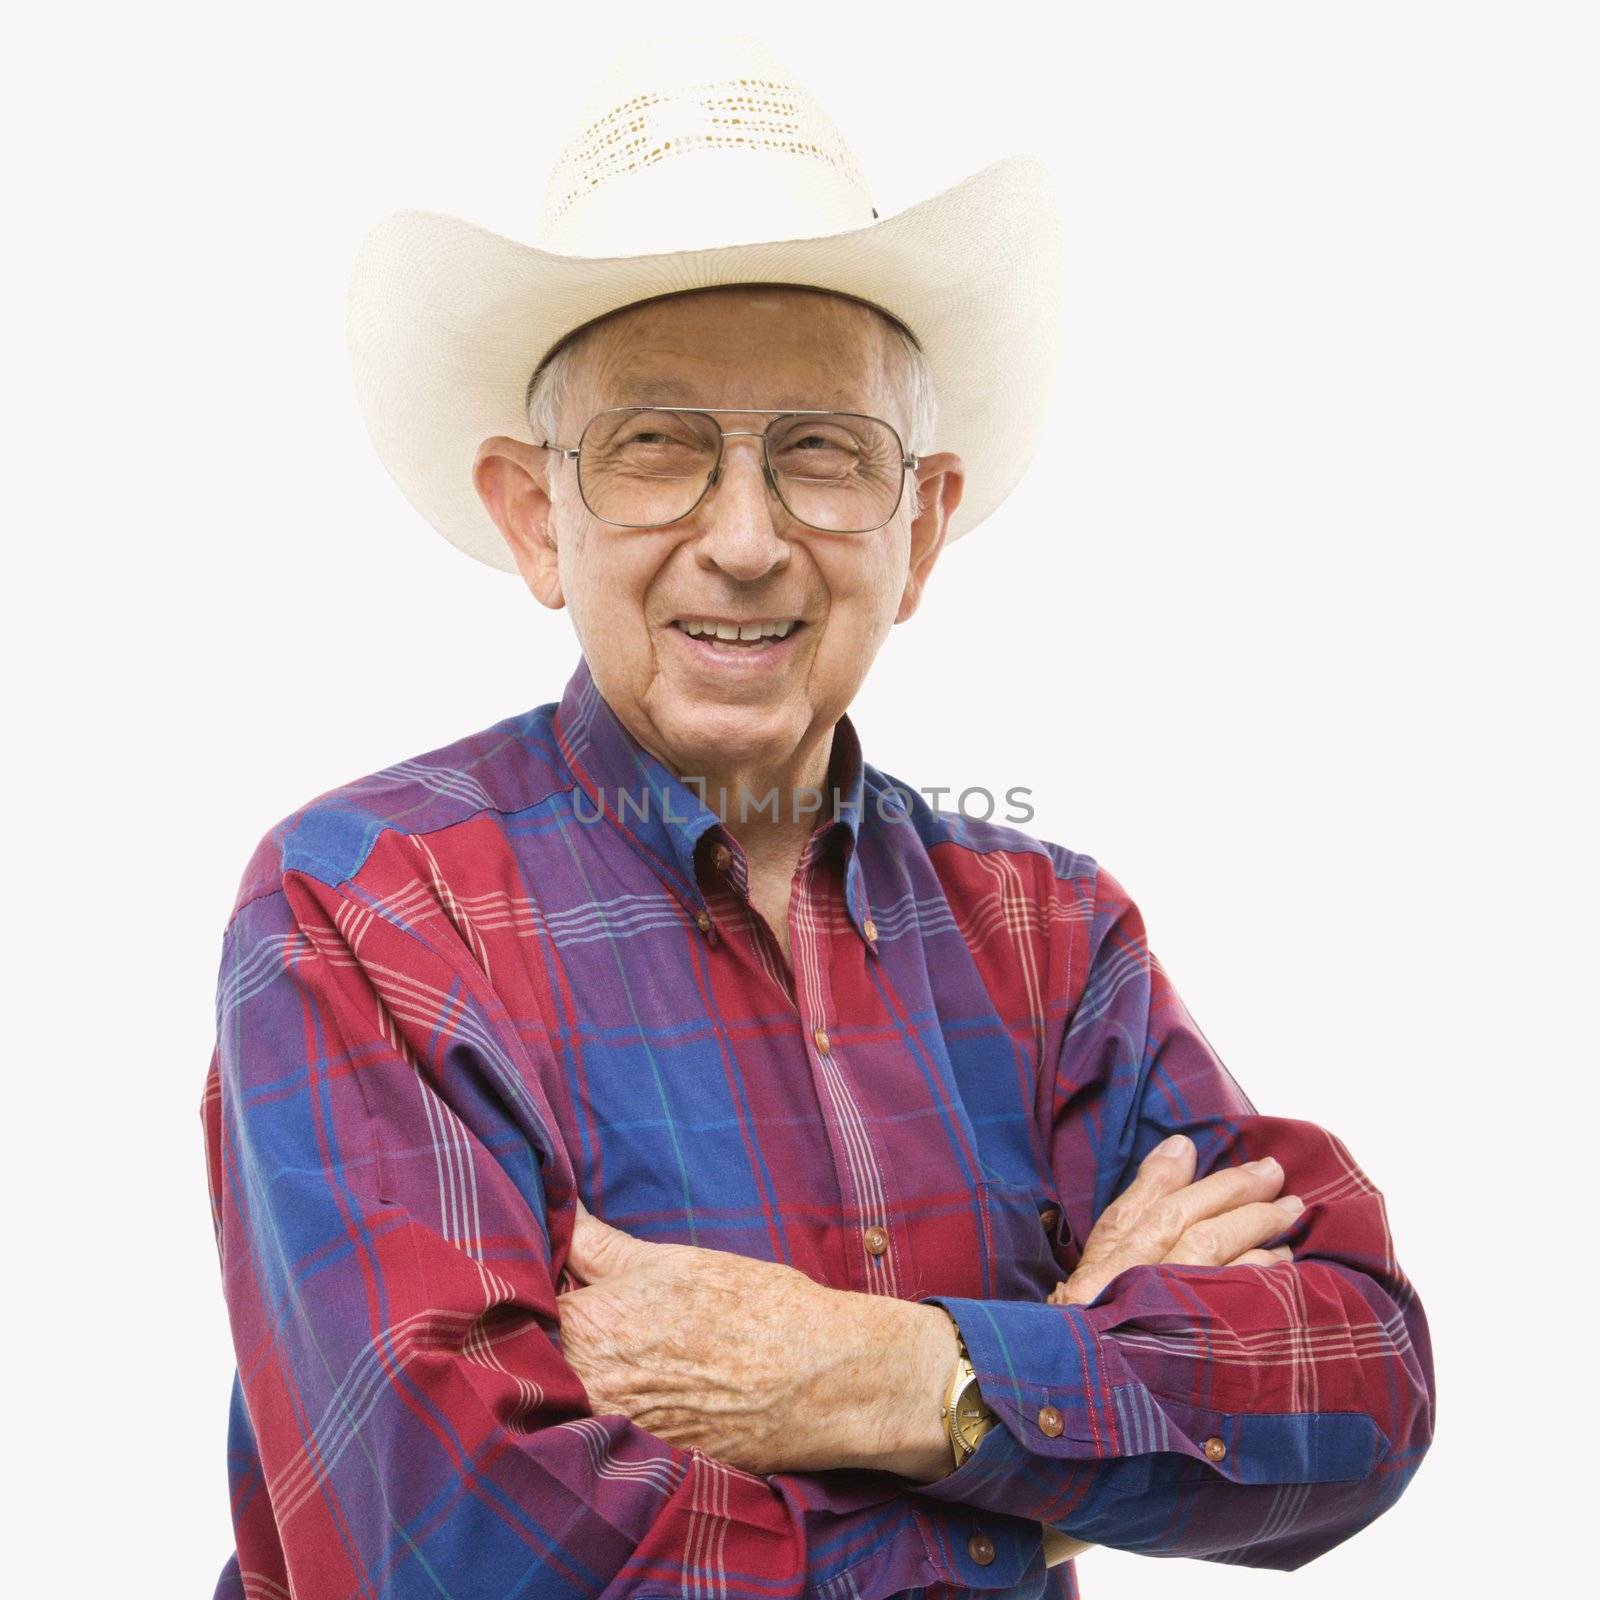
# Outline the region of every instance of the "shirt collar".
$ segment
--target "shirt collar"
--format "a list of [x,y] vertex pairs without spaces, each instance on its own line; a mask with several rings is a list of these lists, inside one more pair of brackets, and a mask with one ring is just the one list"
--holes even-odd
[[[584,794],[579,815],[584,822],[612,826],[625,835],[663,881],[696,918],[708,912],[696,871],[696,852],[703,836],[712,831],[733,850],[739,848],[712,803],[719,798],[713,793],[702,799],[698,785],[689,786],[639,742],[599,692],[586,657],[581,656],[559,703],[554,727],[561,752]],[[835,724],[829,782],[807,850],[840,849],[845,863],[845,902],[851,921],[869,948],[875,949],[876,929],[871,926],[858,848],[865,795],[865,767],[858,733],[846,714]]]

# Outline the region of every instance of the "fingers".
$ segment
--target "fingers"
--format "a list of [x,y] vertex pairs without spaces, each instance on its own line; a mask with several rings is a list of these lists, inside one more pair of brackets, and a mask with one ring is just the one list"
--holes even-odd
[[[1248,1264],[1270,1266],[1294,1259],[1292,1246],[1283,1244],[1272,1247],[1258,1247],[1247,1250],[1221,1264],[1230,1266]],[[1058,1282],[1047,1297],[1047,1303],[1058,1305],[1074,1303],[1087,1303],[1099,1289],[1084,1293],[1084,1285],[1074,1280]]]
[[1192,1180],[1196,1159],[1195,1145],[1182,1135],[1175,1150],[1159,1144],[1144,1157],[1132,1182],[1097,1218],[1073,1275],[1049,1296],[1053,1303],[1090,1303],[1116,1275],[1130,1266],[1171,1261],[1187,1264],[1224,1265],[1287,1229],[1300,1209],[1296,1197],[1277,1197],[1294,1204],[1280,1209],[1275,1198],[1285,1179],[1281,1166],[1274,1158],[1219,1169],[1198,1180]]
[[[1222,1168],[1192,1182],[1196,1156],[1193,1143],[1184,1138],[1176,1155],[1166,1154],[1166,1146],[1158,1146],[1145,1157],[1132,1183],[1102,1213],[1085,1243],[1079,1268],[1107,1270],[1107,1278],[1127,1265],[1160,1262],[1194,1224],[1245,1205],[1273,1200],[1284,1180],[1281,1166],[1270,1157],[1258,1170],[1248,1164]],[[1249,1237],[1239,1237],[1222,1261],[1270,1235],[1259,1232]]]
[[1197,1149],[1187,1136],[1174,1136],[1179,1141],[1175,1147],[1168,1142],[1155,1146],[1143,1159],[1133,1180],[1107,1207],[1096,1222],[1095,1231],[1123,1232],[1152,1204],[1182,1189],[1193,1181]]
[[1163,1259],[1179,1264],[1220,1265],[1231,1261],[1236,1255],[1284,1232],[1292,1223],[1301,1208],[1297,1196],[1282,1196],[1278,1201],[1245,1203],[1223,1213],[1206,1217],[1190,1225],[1169,1249]]
[[1246,1251],[1223,1265],[1234,1265],[1249,1264],[1270,1266],[1293,1258],[1292,1248],[1286,1244],[1269,1248],[1254,1248]]
[[[1272,1202],[1283,1184],[1284,1174],[1275,1159],[1266,1158],[1269,1164],[1264,1170],[1253,1170],[1248,1165],[1220,1168],[1158,1202],[1146,1220],[1154,1233],[1170,1247],[1198,1223],[1253,1204]],[[1287,1217],[1280,1226],[1287,1226]]]
[[[1101,1212],[1083,1246],[1078,1271],[1092,1270],[1124,1254],[1139,1234],[1148,1212],[1182,1191],[1192,1181],[1196,1158],[1195,1145],[1183,1136],[1176,1148],[1158,1144],[1143,1158],[1132,1182]],[[1183,1229],[1176,1226],[1171,1233],[1174,1240]],[[1163,1252],[1171,1239],[1162,1243]]]
[[1085,1258],[1090,1257],[1098,1243],[1109,1255],[1137,1232],[1147,1245],[1158,1242],[1168,1249],[1194,1222],[1252,1201],[1271,1200],[1283,1183],[1282,1167],[1271,1156],[1258,1166],[1247,1164],[1221,1168],[1195,1181],[1196,1146],[1185,1136],[1176,1136],[1181,1141],[1175,1150],[1160,1144],[1145,1156],[1133,1181],[1103,1212],[1085,1245]]

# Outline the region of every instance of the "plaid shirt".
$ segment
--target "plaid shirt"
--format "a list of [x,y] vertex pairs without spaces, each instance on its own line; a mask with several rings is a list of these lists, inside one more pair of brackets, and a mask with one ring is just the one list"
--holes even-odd
[[[1338,1137],[1309,1121],[1259,1114],[1209,1046],[1148,949],[1139,910],[1095,860],[1007,826],[944,814],[864,761],[848,716],[837,725],[830,771],[841,804],[825,804],[793,880],[791,966],[746,896],[746,857],[712,808],[633,740],[579,662],[562,698],[317,797],[267,832],[248,864],[222,940],[216,1042],[200,1108],[223,1289],[237,1356],[227,1449],[236,1544],[215,1590],[222,1597],[807,1596],[854,1600],[903,1595],[1076,1596],[1076,1562],[1044,1568],[1041,1522],[1119,1550],[1290,1570],[1347,1539],[1397,1501],[1432,1439],[1435,1392],[1427,1321],[1392,1246],[1382,1196]],[[561,1349],[556,1310],[577,1198],[632,1235],[766,1257],[841,1289],[941,1303],[956,1319],[999,1423],[963,1467],[928,1485],[858,1469],[754,1475],[590,1409]],[[1179,1130],[1197,1142],[1197,1175],[1272,1153],[1307,1209],[1279,1234],[1296,1256],[1275,1266],[1134,1265],[1086,1305],[1046,1304],[1100,1214],[1154,1145]]]

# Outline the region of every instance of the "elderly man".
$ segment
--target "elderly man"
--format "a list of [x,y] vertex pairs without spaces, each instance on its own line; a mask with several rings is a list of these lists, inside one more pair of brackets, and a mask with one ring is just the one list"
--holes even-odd
[[[218,1595],[385,1596],[1077,1594],[1074,1555],[1093,1545],[1293,1569],[1352,1535],[1397,1500],[1432,1438],[1433,1372],[1423,1309],[1395,1260],[1381,1197],[1337,1137],[1308,1122],[1258,1114],[1198,1031],[1149,950],[1135,903],[1094,859],[1004,825],[948,814],[865,762],[847,711],[891,627],[912,617],[975,477],[1009,471],[932,330],[949,309],[914,322],[826,270],[733,255],[710,282],[549,311],[518,387],[530,430],[483,435],[462,468],[507,558],[543,607],[569,608],[582,656],[561,698],[317,797],[268,832],[249,863],[224,938],[217,1043],[202,1107],[225,1292],[239,1360],[229,1445],[236,1541]],[[732,84],[792,108],[804,94],[765,56],[612,100],[727,113]],[[392,470],[402,455],[367,368],[363,404]],[[932,449],[941,385],[959,398],[946,449]],[[395,469],[420,502],[431,463]]]

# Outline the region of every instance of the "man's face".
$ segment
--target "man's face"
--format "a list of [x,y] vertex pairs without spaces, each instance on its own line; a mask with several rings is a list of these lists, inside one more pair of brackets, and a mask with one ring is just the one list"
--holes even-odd
[[[536,596],[549,607],[566,606],[600,692],[641,742],[684,774],[780,765],[845,712],[891,626],[913,613],[960,493],[961,466],[954,455],[929,456],[919,470],[928,506],[913,520],[911,474],[894,519],[870,534],[825,533],[798,523],[766,488],[758,437],[726,438],[720,478],[693,513],[665,527],[639,530],[604,524],[587,512],[578,490],[575,463],[503,438],[485,441],[476,471],[479,488]],[[818,291],[739,287],[696,292],[627,309],[589,330],[577,352],[558,440],[574,445],[592,414],[606,407],[650,402],[705,407],[725,429],[761,429],[769,419],[732,408],[834,408],[882,417],[908,439],[907,397],[890,325],[869,307]],[[793,622],[785,639],[753,646],[692,638],[683,623]]]

